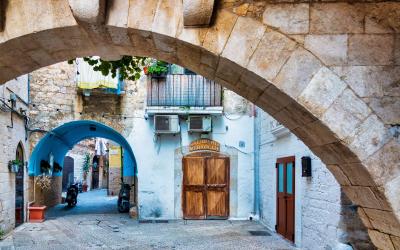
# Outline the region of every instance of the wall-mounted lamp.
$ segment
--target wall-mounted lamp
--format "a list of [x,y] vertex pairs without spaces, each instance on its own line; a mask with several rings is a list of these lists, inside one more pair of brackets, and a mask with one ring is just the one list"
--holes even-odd
[[301,159],[302,167],[302,177],[311,177],[312,175],[312,174],[311,157],[307,156],[303,156]]

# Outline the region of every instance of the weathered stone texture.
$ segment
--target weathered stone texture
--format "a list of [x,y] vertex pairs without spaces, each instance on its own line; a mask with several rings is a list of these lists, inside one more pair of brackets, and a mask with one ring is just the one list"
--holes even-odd
[[321,60],[325,64],[330,66],[335,65],[342,65],[347,63],[347,51],[348,45],[347,43],[348,39],[348,35],[306,35],[304,43],[305,48],[309,50]]
[[381,34],[377,35],[364,34],[356,35],[349,35],[349,51],[348,49],[349,56],[349,64],[354,65],[389,65],[393,64],[394,60],[393,56],[394,44],[394,36],[389,34],[385,35]]
[[265,27],[258,22],[249,18],[239,17],[232,31],[224,49],[221,56],[230,60],[243,67],[246,67],[252,55],[256,49],[265,32]]
[[346,89],[335,101],[323,115],[322,120],[325,124],[329,124],[330,129],[341,139],[344,139],[353,134],[354,131],[358,126],[369,114],[371,112],[366,104],[360,99],[350,90]]
[[355,33],[363,33],[363,28],[364,14],[362,10],[362,6],[358,4],[338,3],[316,3],[311,5],[310,10],[310,33],[317,34],[332,34]]
[[302,104],[315,115],[320,118],[322,115],[330,106],[343,91],[346,87],[346,84],[336,75],[329,69],[324,67],[317,72],[303,91],[299,97],[299,102]]
[[372,242],[378,249],[393,250],[398,250],[396,249],[395,249],[390,239],[390,236],[386,234],[384,234],[378,231],[374,230],[368,230],[368,233]]
[[282,68],[277,77],[274,79],[274,83],[282,90],[293,98],[296,99],[304,89],[313,77],[319,70],[322,66],[320,62],[317,58],[307,51],[303,49],[296,49],[292,54],[286,63]]
[[263,14],[263,22],[268,25],[277,28],[286,34],[304,34],[308,33],[309,25],[309,4],[280,4],[276,5],[270,4],[265,6],[265,10]]
[[289,57],[296,46],[296,43],[283,35],[275,31],[267,29],[265,33],[263,38],[259,44],[257,48],[253,54],[249,63],[247,69],[253,72],[271,82],[277,75],[279,71],[283,65]]

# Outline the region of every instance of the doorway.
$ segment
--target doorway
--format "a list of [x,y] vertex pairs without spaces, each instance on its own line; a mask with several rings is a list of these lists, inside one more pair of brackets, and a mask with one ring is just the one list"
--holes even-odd
[[74,183],[74,160],[72,157],[68,156],[67,155],[64,159],[64,164],[62,178],[62,192],[66,192],[68,187],[70,185]]
[[16,154],[16,160],[17,160],[23,164],[18,168],[18,171],[19,172],[15,173],[15,225],[16,227],[22,224],[23,224],[24,220],[24,163],[24,158],[23,147],[21,143],[19,143],[17,147]]
[[229,181],[230,177],[229,168],[230,167],[229,158],[223,155],[210,153],[198,153],[187,156],[183,158],[183,194],[182,201],[183,215],[184,219],[227,219],[229,216]]
[[290,157],[278,158],[276,163],[277,179],[277,223],[276,228],[277,232],[286,238],[293,242],[294,242],[295,232],[294,234],[295,224],[295,156]]

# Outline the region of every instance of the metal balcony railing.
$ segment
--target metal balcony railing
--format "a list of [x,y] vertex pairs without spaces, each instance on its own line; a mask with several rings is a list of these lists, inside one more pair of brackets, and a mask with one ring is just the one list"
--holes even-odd
[[193,75],[175,74],[169,74],[164,77],[149,77],[147,88],[147,106],[158,106],[171,107],[175,106],[184,107],[211,107],[222,106],[222,87],[218,84],[199,75],[191,74]]

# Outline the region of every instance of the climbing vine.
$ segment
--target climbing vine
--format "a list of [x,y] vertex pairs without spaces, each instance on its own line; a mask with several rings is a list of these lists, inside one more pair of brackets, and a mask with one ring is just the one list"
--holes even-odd
[[[118,75],[120,80],[130,80],[135,81],[139,79],[144,69],[146,74],[148,73],[153,74],[159,74],[166,73],[168,70],[167,63],[165,62],[145,57],[131,56],[124,55],[121,59],[113,61],[109,61],[96,57],[84,57],[83,60],[89,64],[94,70],[99,72],[105,76],[111,75],[114,79]],[[74,64],[75,59],[67,61],[70,64]]]

